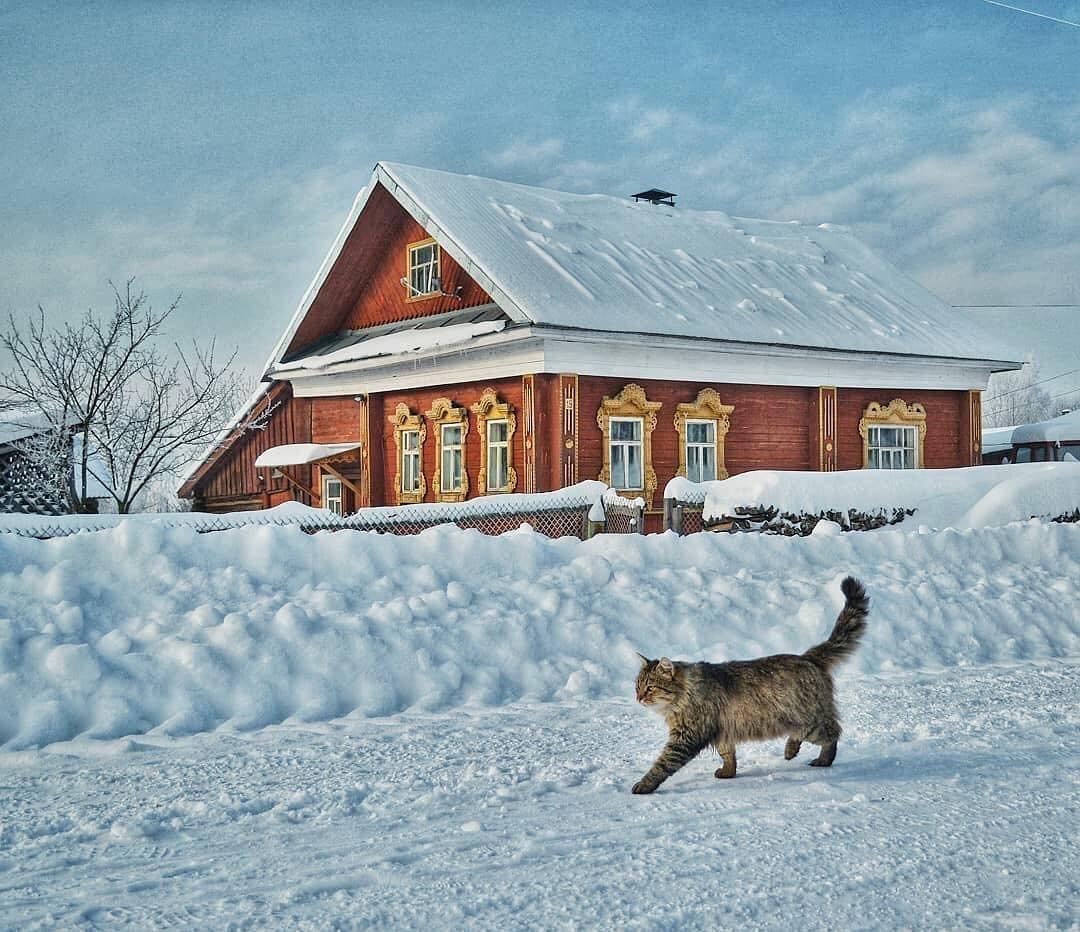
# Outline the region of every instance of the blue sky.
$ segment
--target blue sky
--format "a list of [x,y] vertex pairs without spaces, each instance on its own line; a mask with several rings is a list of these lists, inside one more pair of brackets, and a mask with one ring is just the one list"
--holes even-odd
[[[952,304],[1080,304],[1080,30],[977,0],[889,3],[758,2],[722,4],[363,4],[178,3],[0,4],[0,312],[21,314],[41,303],[58,315],[109,305],[107,280],[135,276],[159,304],[183,291],[173,336],[215,336],[250,368],[258,368],[294,309],[376,159],[386,159],[572,190],[624,194],[655,185],[679,192],[679,205],[753,216],[843,223]],[[1080,2],[1032,1],[1016,5],[1080,23]],[[1064,335],[1080,351],[1080,310]]]

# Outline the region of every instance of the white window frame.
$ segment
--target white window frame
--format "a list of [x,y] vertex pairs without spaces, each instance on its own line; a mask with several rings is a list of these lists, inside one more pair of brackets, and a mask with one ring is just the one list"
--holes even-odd
[[[644,447],[645,421],[643,417],[610,416],[609,421],[609,459],[611,466],[611,487],[623,491],[644,491],[645,474]],[[637,447],[640,477],[640,483],[636,485],[624,484],[621,480],[628,479],[629,463],[628,450]],[[617,440],[614,436],[615,432],[613,428],[616,423],[636,423],[639,428],[637,440]],[[616,475],[616,465],[615,449],[618,447],[623,449],[622,463],[623,473],[620,477]]]
[[[432,239],[408,245],[408,300],[416,300],[439,294],[441,255],[439,245]],[[418,260],[418,254],[429,247],[431,251],[430,259],[422,261]]]
[[[919,431],[916,425],[908,425],[884,423],[867,425],[867,468],[880,469],[920,469],[919,456]],[[901,444],[886,446],[879,441],[879,432],[884,430],[894,430],[902,433],[903,440]],[[911,464],[907,465],[904,461],[907,452],[911,457]]]
[[[453,422],[440,425],[440,491],[444,493],[462,492],[464,474],[464,445],[465,425],[459,422]],[[447,444],[446,434],[448,430],[458,430],[459,438],[456,444]],[[452,457],[456,456],[458,470],[447,469],[447,458],[448,454]],[[458,478],[453,485],[448,484],[448,479],[452,480],[456,471]]]
[[[686,418],[685,423],[685,458],[688,479],[693,482],[712,481],[717,479],[718,460],[717,427],[717,419],[705,418]],[[699,465],[701,461],[701,451],[712,450],[711,460],[712,475],[701,475],[695,478],[692,474],[692,450],[699,450]],[[711,430],[711,440],[704,443],[690,440],[690,428],[695,425],[707,425]]]
[[[399,491],[406,494],[414,494],[420,491],[422,478],[421,445],[420,429],[402,429],[400,433],[401,453],[401,487]],[[409,443],[411,437],[416,445],[411,449]],[[409,483],[410,473],[410,464],[412,483]]]
[[[491,492],[508,492],[510,475],[510,433],[508,420],[504,418],[486,420],[486,434],[485,441],[487,445],[486,473],[486,491]],[[502,482],[497,484],[493,481],[493,464],[501,457],[502,471]],[[500,441],[491,440],[492,428],[497,425],[502,425],[504,432],[504,439]],[[499,457],[493,455],[495,451],[500,451]]]
[[[322,502],[322,507],[329,510],[336,515],[344,516],[344,502],[345,486],[341,480],[331,475],[323,474],[321,478]],[[331,493],[331,488],[335,484],[337,488],[336,494]]]

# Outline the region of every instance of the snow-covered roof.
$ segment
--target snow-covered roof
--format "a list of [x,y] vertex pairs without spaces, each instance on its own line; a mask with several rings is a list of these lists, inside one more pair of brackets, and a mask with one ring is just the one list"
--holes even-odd
[[255,468],[268,468],[309,464],[358,449],[361,444],[354,443],[324,444],[304,443],[283,445],[272,447],[262,452],[255,461]]
[[1049,420],[1020,426],[1015,429],[1012,436],[1012,443],[1017,444],[1061,441],[1072,440],[1080,440],[1080,408]]
[[604,195],[581,195],[380,161],[271,360],[278,362],[372,191],[381,183],[516,322],[566,328],[665,335],[739,342],[965,359],[1011,362],[1015,352],[957,318],[950,307],[839,227],[736,218],[721,212],[669,207]]
[[[4,409],[0,417],[0,448],[10,446],[22,440],[54,430],[54,420],[39,410],[27,405],[18,405]],[[73,427],[80,425],[82,420],[74,413],[69,413],[66,418],[66,426]]]
[[419,326],[366,339],[355,339],[346,345],[326,351],[312,353],[279,365],[275,369],[275,374],[299,370],[321,370],[341,363],[392,355],[408,355],[439,348],[446,348],[467,344],[477,337],[501,331],[506,323],[505,318],[471,323],[454,323],[434,328],[424,328]]
[[1013,433],[1016,429],[1014,425],[996,428],[987,428],[982,431],[982,444],[981,449],[984,454],[1011,449]]

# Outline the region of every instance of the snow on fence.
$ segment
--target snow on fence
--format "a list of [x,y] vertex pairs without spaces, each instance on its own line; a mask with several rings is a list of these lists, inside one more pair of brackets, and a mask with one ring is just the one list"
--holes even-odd
[[538,532],[552,538],[571,536],[586,539],[596,533],[643,533],[644,501],[624,499],[598,481],[587,481],[565,489],[549,493],[492,495],[455,503],[430,503],[365,509],[343,517],[326,510],[291,502],[267,510],[213,514],[196,512],[129,515],[79,515],[49,516],[13,514],[0,515],[0,533],[45,539],[114,528],[124,524],[144,524],[167,528],[188,527],[201,534],[250,526],[294,526],[311,533],[323,530],[363,530],[398,535],[416,534],[428,528],[450,524],[495,536],[528,524]]
[[683,535],[700,531],[755,531],[792,536],[809,536],[823,520],[839,526],[843,530],[873,530],[910,519],[922,526],[967,528],[998,525],[1035,518],[1064,522],[1080,520],[1080,463],[1060,462],[905,471],[857,470],[838,472],[755,471],[715,482],[694,483],[682,478],[673,479],[664,489],[665,528]]
[[607,533],[630,533],[645,534],[644,523],[645,503],[643,498],[628,499],[619,495],[617,491],[612,489],[608,489],[602,493],[602,504],[604,515],[604,526]]

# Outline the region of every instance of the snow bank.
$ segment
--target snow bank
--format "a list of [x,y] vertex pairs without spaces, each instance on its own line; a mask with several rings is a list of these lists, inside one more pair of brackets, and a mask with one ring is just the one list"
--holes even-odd
[[791,514],[817,514],[830,511],[891,512],[895,509],[915,509],[915,514],[906,523],[937,527],[970,528],[1001,525],[1034,517],[1057,517],[1080,508],[1080,467],[1073,462],[1001,465],[951,469],[898,471],[858,470],[828,473],[808,472],[752,471],[721,481],[697,484],[678,478],[666,485],[665,498],[704,503],[704,518],[710,520],[733,515],[738,507],[770,506]]
[[200,512],[170,512],[123,515],[114,514],[45,516],[29,514],[0,513],[0,535],[13,534],[24,536],[57,537],[84,531],[101,531],[128,525],[143,527],[151,525],[162,527],[185,527],[197,530],[215,530],[225,527],[236,528],[248,526],[303,524],[327,524],[340,523],[342,519],[327,509],[320,509],[289,501],[269,509],[215,514]]
[[290,527],[252,527],[201,536],[191,528],[130,521],[110,531],[47,541],[0,536],[0,744],[9,751],[80,737],[111,738],[138,733],[184,734],[218,728],[251,729],[292,718],[305,721],[533,700],[628,695],[637,666],[633,651],[718,660],[805,649],[825,636],[840,606],[839,580],[849,572],[862,576],[875,603],[867,642],[845,671],[875,672],[1072,655],[1080,648],[1080,526],[1033,522],[983,530],[780,538],[751,535],[605,535],[590,541],[551,540],[524,529],[495,538],[445,525],[408,538],[342,531],[309,535]]
[[83,531],[101,531],[130,524],[134,526],[185,527],[205,532],[254,526],[289,526],[320,528],[331,526],[369,528],[372,524],[452,522],[459,518],[531,513],[590,505],[590,521],[604,521],[604,502],[643,506],[643,499],[623,500],[597,480],[588,480],[555,492],[499,494],[478,497],[461,503],[425,503],[367,508],[343,518],[328,510],[310,507],[297,502],[286,502],[269,509],[213,514],[198,512],[149,513],[134,515],[71,515],[49,516],[0,513],[0,535],[9,534],[31,537],[59,537]]

